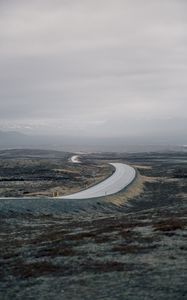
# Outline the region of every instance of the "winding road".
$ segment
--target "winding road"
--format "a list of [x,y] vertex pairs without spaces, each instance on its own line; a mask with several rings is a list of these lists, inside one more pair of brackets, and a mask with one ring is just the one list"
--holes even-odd
[[70,161],[73,163],[80,163],[79,156],[77,155],[75,155],[71,157]]
[[96,185],[85,190],[70,195],[58,197],[60,199],[84,199],[95,198],[114,194],[120,191],[129,185],[134,179],[136,175],[136,172],[134,168],[128,165],[121,163],[109,163],[116,168],[115,172],[110,177]]

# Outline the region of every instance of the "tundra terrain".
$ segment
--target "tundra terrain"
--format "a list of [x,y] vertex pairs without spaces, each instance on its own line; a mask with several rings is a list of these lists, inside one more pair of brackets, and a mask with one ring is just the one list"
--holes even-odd
[[[0,277],[0,298],[5,300],[14,299],[109,299],[142,300],[146,299],[177,300],[187,299],[187,282],[187,248],[186,244],[187,232],[187,186],[186,181],[187,171],[186,156],[184,152],[178,153],[169,153],[145,153],[127,154],[121,153],[89,154],[82,156],[82,166],[69,166],[64,157],[60,168],[71,170],[93,165],[97,168],[102,165],[108,173],[106,163],[113,161],[128,163],[137,168],[138,172],[137,180],[127,189],[114,196],[85,200],[59,200],[50,198],[1,200],[0,205]],[[78,186],[77,181],[72,178],[70,184]],[[5,163],[6,158],[1,158],[1,164]]]

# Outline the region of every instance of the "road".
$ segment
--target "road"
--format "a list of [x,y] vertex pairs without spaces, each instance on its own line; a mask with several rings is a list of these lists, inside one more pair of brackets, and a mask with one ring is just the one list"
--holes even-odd
[[95,198],[114,194],[120,191],[129,185],[134,179],[136,175],[136,173],[135,169],[128,165],[121,163],[109,163],[116,168],[115,172],[110,177],[98,184],[83,191],[75,193],[70,195],[58,197],[58,198],[65,199],[84,199]]
[[72,163],[80,163],[79,156],[77,155],[75,155],[70,158],[72,159],[70,159]]

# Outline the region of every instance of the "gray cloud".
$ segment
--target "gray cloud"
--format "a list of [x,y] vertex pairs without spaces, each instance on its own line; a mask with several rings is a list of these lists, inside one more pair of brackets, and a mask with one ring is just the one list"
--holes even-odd
[[186,17],[187,5],[186,1],[180,0],[112,0],[47,1],[49,0],[15,1],[6,0],[0,2],[0,127],[4,129],[10,129],[14,128],[24,131],[34,132],[67,133],[71,135],[116,136],[122,136],[138,134],[163,135],[163,127],[165,135],[172,135],[185,134],[187,102],[187,56],[187,21]]

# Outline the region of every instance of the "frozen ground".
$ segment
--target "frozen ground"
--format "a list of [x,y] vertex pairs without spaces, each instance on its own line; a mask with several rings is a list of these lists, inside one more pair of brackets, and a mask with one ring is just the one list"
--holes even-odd
[[[125,158],[121,155],[115,159],[122,162],[129,162],[138,166],[138,170],[144,179],[144,189],[142,193],[119,206],[106,202],[103,198],[78,200],[67,199],[63,200],[53,199],[4,200],[0,202],[0,299],[7,300],[33,299],[40,300],[62,300],[112,299],[139,300],[184,300],[187,296],[186,284],[187,280],[187,249],[186,245],[187,231],[187,202],[186,167],[183,156],[178,153],[173,158],[171,154],[132,154]],[[113,162],[114,155],[110,154]]]

